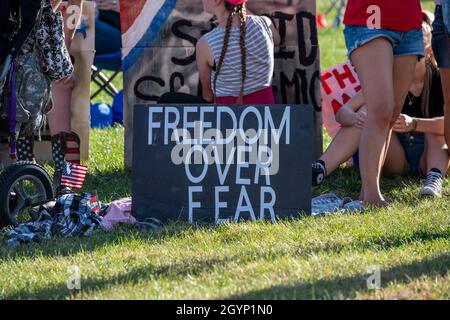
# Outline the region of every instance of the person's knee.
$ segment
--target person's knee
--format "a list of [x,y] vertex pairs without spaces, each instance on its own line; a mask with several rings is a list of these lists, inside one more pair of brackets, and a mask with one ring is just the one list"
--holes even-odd
[[434,135],[436,134],[427,133],[425,136],[425,142],[427,145],[429,150],[432,152],[439,149],[439,150],[442,149],[442,150],[447,149],[445,138],[444,136]]
[[393,106],[386,101],[382,101],[384,102],[380,103],[373,113],[371,119],[372,117],[373,124],[377,126],[379,128],[384,129],[394,124],[396,119],[395,119],[394,115]]

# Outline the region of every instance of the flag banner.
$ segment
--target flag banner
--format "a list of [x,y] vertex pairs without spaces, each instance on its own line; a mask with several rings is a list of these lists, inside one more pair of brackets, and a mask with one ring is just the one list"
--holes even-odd
[[64,186],[77,189],[81,189],[84,183],[85,178],[87,173],[87,166],[85,166],[80,164],[65,162],[61,180],[61,185]]

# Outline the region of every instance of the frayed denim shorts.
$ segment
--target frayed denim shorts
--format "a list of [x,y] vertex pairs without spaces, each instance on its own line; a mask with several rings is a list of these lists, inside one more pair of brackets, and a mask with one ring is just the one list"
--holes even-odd
[[395,57],[414,55],[416,55],[420,58],[424,57],[423,33],[420,29],[404,32],[382,29],[372,29],[362,26],[346,25],[344,31],[344,33],[349,59],[354,50],[355,50],[377,38],[385,38],[390,42],[393,48],[393,53]]
[[408,174],[412,176],[418,176],[423,175],[420,165],[421,159],[425,149],[425,137],[423,133],[414,132],[414,133],[405,134],[399,133],[396,134],[404,150],[406,158],[408,165]]
[[[435,19],[433,23],[432,40],[433,51],[437,62],[440,68],[450,68],[450,27],[449,23],[450,17],[450,7],[444,12],[445,7],[438,5],[435,11]],[[442,3],[445,4],[445,2]]]

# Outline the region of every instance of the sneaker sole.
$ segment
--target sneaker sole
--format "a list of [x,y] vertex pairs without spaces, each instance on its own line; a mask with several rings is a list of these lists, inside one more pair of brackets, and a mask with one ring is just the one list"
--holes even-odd
[[430,189],[422,189],[419,194],[420,196],[424,196],[429,197],[439,198],[441,195]]

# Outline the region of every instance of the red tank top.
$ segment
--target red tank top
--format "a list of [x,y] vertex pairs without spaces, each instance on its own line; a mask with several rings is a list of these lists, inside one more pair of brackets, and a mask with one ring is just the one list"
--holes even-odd
[[348,0],[348,2],[344,19],[344,24],[350,25],[374,27],[388,30],[392,30],[405,32],[417,29],[421,29],[422,22],[421,7],[420,0]]

